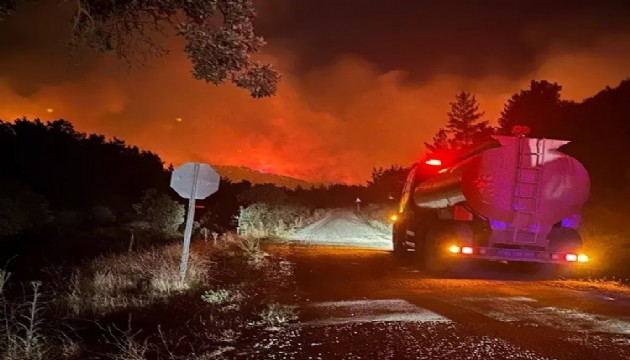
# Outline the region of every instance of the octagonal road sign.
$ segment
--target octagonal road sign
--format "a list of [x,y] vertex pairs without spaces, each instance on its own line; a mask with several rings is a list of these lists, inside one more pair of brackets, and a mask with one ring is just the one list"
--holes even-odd
[[[170,185],[181,197],[188,199],[204,199],[218,190],[220,179],[220,175],[209,165],[201,163],[188,162],[175,169],[172,174]],[[191,192],[195,192],[194,196]]]

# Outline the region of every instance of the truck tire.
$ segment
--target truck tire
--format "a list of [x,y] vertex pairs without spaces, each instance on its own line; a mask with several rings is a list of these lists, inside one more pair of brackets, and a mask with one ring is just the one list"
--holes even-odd
[[470,261],[466,259],[453,257],[449,254],[447,249],[450,243],[455,242],[461,245],[473,245],[473,231],[467,224],[459,222],[449,221],[443,221],[433,225],[428,232],[424,246],[424,265],[426,270],[430,272],[464,272],[469,268]]
[[550,252],[569,252],[576,253],[580,251],[582,247],[582,240],[580,234],[574,229],[557,227],[552,229],[548,236],[549,242],[549,248],[548,246]]
[[[559,227],[552,229],[548,237],[550,241],[549,246],[549,251],[567,253],[573,253],[577,254],[582,250],[583,244],[581,237],[576,229],[564,228]],[[579,270],[579,264],[573,263],[567,264],[554,264],[553,271],[554,272],[545,274],[556,278],[571,278],[576,276]]]
[[406,256],[408,252],[407,246],[406,246],[404,237],[400,233],[398,226],[394,225],[392,234],[393,252],[394,256],[398,258],[402,258]]

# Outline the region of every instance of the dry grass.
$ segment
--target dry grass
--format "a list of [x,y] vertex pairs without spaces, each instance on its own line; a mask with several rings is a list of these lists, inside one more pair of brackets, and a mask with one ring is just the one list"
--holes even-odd
[[268,304],[265,309],[259,313],[262,323],[268,327],[276,327],[297,319],[298,318],[296,308],[296,306],[287,305],[273,302]]
[[179,265],[182,247],[175,245],[143,252],[124,254],[98,258],[85,266],[74,271],[69,281],[61,303],[73,316],[89,314],[93,315],[106,313],[123,308],[140,307],[169,297],[174,294],[203,285],[208,279],[211,263],[194,252],[191,252],[188,267],[188,272],[186,281],[182,283],[179,278]]
[[10,273],[7,271],[3,269],[0,269],[0,296],[2,296],[4,291],[5,286],[7,283],[10,277]]
[[[214,247],[202,242],[191,251],[188,278],[183,284],[179,280],[179,263],[182,248],[178,245],[151,250],[101,257],[65,273],[59,268],[48,269],[54,280],[41,287],[46,289],[45,296],[40,293],[40,283],[34,283],[30,298],[18,297],[11,305],[0,290],[0,345],[0,359],[12,360],[69,359],[80,359],[91,353],[107,359],[124,360],[141,360],[159,358],[175,360],[229,359],[238,343],[244,341],[242,337],[246,329],[277,327],[296,318],[295,307],[275,303],[279,289],[291,289],[292,268],[289,263],[268,256],[261,249],[258,239],[240,237],[233,234],[224,234]],[[179,323],[180,318],[166,324],[164,318],[156,318],[157,333],[143,325],[142,331],[132,330],[131,313],[144,311],[142,307],[159,302],[170,309],[169,298],[178,293],[176,303],[183,301],[192,306],[192,313],[205,314]],[[79,319],[88,320],[94,330],[73,332],[70,324],[75,325]],[[128,330],[120,331],[122,309],[129,311]],[[0,272],[0,286],[8,281],[9,273]],[[168,331],[163,333],[159,325],[164,324]],[[95,340],[101,345],[93,348]],[[194,251],[203,248],[203,253]],[[210,279],[210,269],[214,280]]]
[[44,313],[47,308],[41,290],[41,282],[30,282],[29,295],[9,300],[0,294],[0,358],[7,360],[26,360],[61,359],[70,359],[75,358],[80,350],[80,345],[69,338],[66,334],[45,321]]
[[218,289],[214,290],[209,290],[204,293],[201,297],[204,302],[212,305],[218,308],[224,312],[232,311],[236,311],[240,310],[241,304],[246,298],[246,294],[242,290],[238,289]]

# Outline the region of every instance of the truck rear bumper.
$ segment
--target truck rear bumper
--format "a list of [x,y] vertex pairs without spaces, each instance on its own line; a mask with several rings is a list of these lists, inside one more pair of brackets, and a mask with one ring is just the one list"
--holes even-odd
[[565,264],[576,263],[585,263],[589,260],[587,255],[582,253],[558,253],[520,249],[511,249],[487,247],[473,247],[463,246],[461,247],[453,245],[448,250],[452,257],[464,258],[481,259],[499,261],[512,261],[527,262],[550,263]]

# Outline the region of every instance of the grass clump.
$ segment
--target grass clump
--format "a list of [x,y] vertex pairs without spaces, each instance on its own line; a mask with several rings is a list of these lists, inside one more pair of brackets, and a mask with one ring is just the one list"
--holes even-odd
[[245,294],[241,290],[235,289],[217,289],[215,290],[209,290],[205,292],[201,297],[204,302],[211,305],[218,307],[222,311],[238,311],[240,308],[240,304],[246,299]]
[[186,282],[181,282],[179,276],[179,265],[181,253],[181,246],[174,245],[140,252],[121,254],[98,258],[85,266],[74,270],[68,282],[62,303],[74,317],[81,314],[104,314],[115,310],[132,307],[139,307],[165,299],[175,294],[204,285],[208,278],[211,263],[194,252],[190,255]]
[[294,320],[298,319],[297,313],[296,306],[289,305],[272,302],[266,306],[266,308],[261,311],[259,315],[261,319],[263,325],[274,328],[287,323]]

